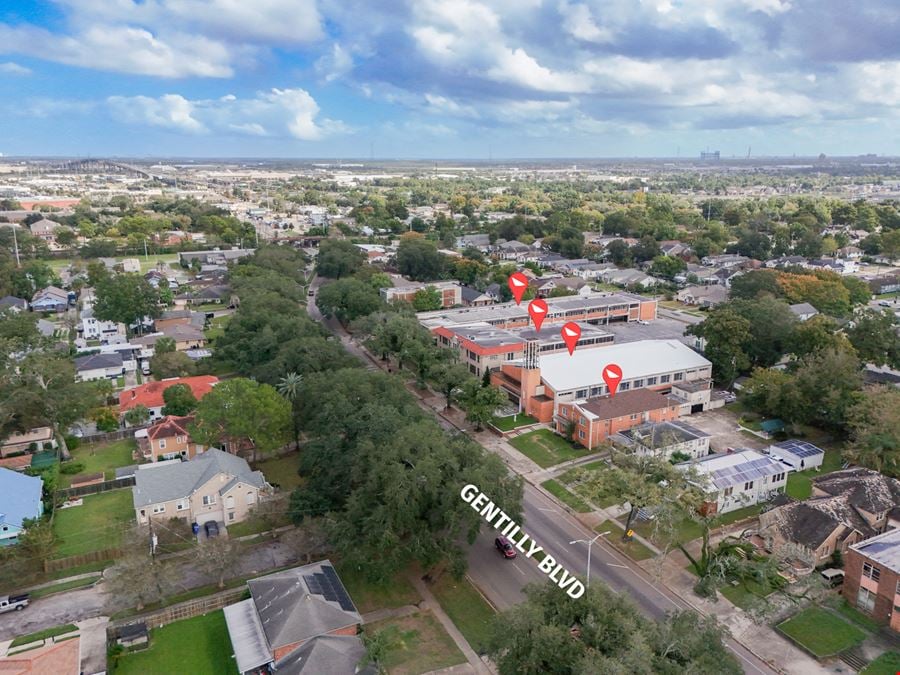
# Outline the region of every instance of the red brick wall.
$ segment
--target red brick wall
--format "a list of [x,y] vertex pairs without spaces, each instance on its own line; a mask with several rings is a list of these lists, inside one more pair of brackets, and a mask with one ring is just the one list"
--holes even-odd
[[[275,648],[273,655],[275,662],[297,649],[307,641],[305,640]],[[329,632],[328,635],[347,636],[353,636],[357,634],[358,630],[358,626],[355,624]]]
[[[881,565],[875,564],[881,571],[873,615],[873,618],[882,623],[888,624],[891,618],[894,596],[899,575]],[[850,605],[857,608],[857,598],[860,586],[860,579],[862,575],[863,564],[868,561],[867,557],[851,549],[847,551],[844,564],[845,578],[842,588],[842,594]]]

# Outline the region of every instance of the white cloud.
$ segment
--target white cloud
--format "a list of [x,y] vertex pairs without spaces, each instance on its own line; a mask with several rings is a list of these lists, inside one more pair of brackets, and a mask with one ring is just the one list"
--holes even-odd
[[332,47],[331,52],[324,55],[315,62],[315,70],[319,77],[326,82],[331,82],[341,78],[348,73],[352,69],[354,64],[352,56],[349,51],[343,48],[339,43],[335,43]]
[[7,62],[3,63],[0,63],[0,74],[23,76],[29,75],[32,73],[31,69],[14,62]]
[[0,52],[15,52],[64,64],[110,71],[165,77],[203,76],[208,77],[230,77],[232,73],[230,49],[224,44],[197,35],[171,34],[165,42],[144,29],[128,27],[91,26],[73,37],[53,34],[41,28],[0,24]]
[[583,4],[571,4],[563,0],[559,5],[559,10],[563,17],[563,28],[570,34],[577,39],[595,43],[608,43],[614,38],[614,32],[607,27],[598,26],[589,7]]
[[851,72],[852,79],[855,83],[858,96],[862,101],[868,103],[895,106],[900,105],[900,61],[886,61],[865,63],[854,67]]
[[349,128],[340,121],[319,118],[319,107],[311,95],[303,89],[276,89],[259,93],[253,98],[243,99],[230,95],[210,100],[189,100],[177,94],[170,94],[155,98],[142,96],[126,97],[110,97],[107,102],[114,117],[126,123],[159,127],[186,133],[198,133],[215,132],[257,136],[290,137],[306,141],[316,141],[331,135],[348,132]]
[[141,124],[189,133],[203,133],[208,131],[207,127],[194,117],[195,109],[194,103],[177,94],[169,94],[156,98],[141,96],[125,97],[117,96],[109,97],[107,101],[115,117],[127,123],[134,124]]

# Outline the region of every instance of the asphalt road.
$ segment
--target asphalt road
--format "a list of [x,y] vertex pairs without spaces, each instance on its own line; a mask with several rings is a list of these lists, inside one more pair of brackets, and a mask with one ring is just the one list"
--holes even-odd
[[[523,498],[523,529],[572,574],[587,575],[587,544],[569,544],[573,540],[593,538],[596,534],[560,508],[557,504],[534,487],[526,483]],[[486,527],[468,552],[469,576],[499,610],[504,610],[525,600],[523,588],[531,582],[547,582],[547,576],[537,568],[537,563],[520,555],[512,560],[502,559],[494,547],[495,531]],[[687,604],[664,587],[657,584],[629,559],[603,542],[602,536],[592,547],[590,578],[592,584],[600,580],[615,592],[627,594],[643,614],[654,619],[662,619],[671,611],[690,608]],[[728,639],[725,644],[737,657],[745,672],[751,675],[773,675],[777,673],[735,640]],[[325,320],[314,304],[314,298],[309,297],[309,314],[333,330],[347,348],[368,366],[373,368],[371,360],[359,346],[352,342],[338,322]],[[457,430],[450,421],[437,414],[437,420],[446,430]],[[316,292],[322,281],[317,278],[310,287]],[[482,487],[490,495],[489,486]],[[422,404],[427,411],[436,412]]]

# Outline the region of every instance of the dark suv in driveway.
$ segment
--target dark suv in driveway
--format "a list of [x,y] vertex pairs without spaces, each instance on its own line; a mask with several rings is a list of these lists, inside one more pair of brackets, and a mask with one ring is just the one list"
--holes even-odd
[[219,529],[218,525],[216,521],[207,521],[204,525],[205,533],[206,531],[207,538],[213,538],[219,536]]

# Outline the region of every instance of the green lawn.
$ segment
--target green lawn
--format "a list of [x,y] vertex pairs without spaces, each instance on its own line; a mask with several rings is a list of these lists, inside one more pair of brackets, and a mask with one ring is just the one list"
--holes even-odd
[[267,481],[270,483],[278,484],[282,490],[289,492],[303,484],[303,480],[298,473],[299,465],[299,454],[294,453],[281,457],[256,462],[253,466],[254,469],[262,471]]
[[131,489],[121,489],[84,497],[82,506],[56,510],[53,519],[53,531],[58,540],[54,557],[61,558],[119,546],[122,540],[122,534],[127,525],[134,522],[134,512]]
[[65,624],[15,638],[10,645],[10,647],[15,647],[28,644],[35,641],[42,640],[64,634],[78,631],[78,627],[73,624]]
[[93,584],[99,580],[100,575],[92,577],[79,579],[73,581],[65,582],[28,592],[32,600],[57,593],[80,588]]
[[511,439],[510,444],[544,469],[585,455],[588,451],[580,446],[576,447],[564,438],[547,429],[539,429]]
[[233,651],[222,609],[205,615],[175,622],[162,627],[152,629],[150,633],[150,648],[120,657],[112,672],[118,675],[169,675],[173,673],[190,673],[200,675],[224,675],[238,672],[232,655]]
[[894,652],[884,652],[864,669],[860,673],[860,675],[894,675],[900,671],[900,653]]
[[[84,463],[85,467],[81,474],[89,474],[103,472],[107,481],[115,478],[115,469],[136,463],[131,454],[136,447],[135,439],[124,439],[115,442],[92,445],[87,443],[71,452],[73,460]],[[72,475],[60,474],[60,487],[64,488],[70,485],[74,476]]]
[[825,454],[822,465],[818,470],[812,469],[800,472],[789,472],[786,487],[786,493],[791,497],[798,500],[804,500],[810,497],[812,493],[812,478],[818,475],[822,475],[836,471],[840,469],[843,462],[839,448],[825,448]]
[[460,581],[453,580],[449,574],[445,574],[437,582],[432,585],[431,589],[441,606],[475,651],[480,654],[486,652],[487,644],[491,634],[491,626],[496,614],[492,606],[487,603],[475,587],[465,577]]
[[492,424],[498,429],[502,431],[508,431],[520,427],[538,423],[539,420],[525,413],[504,417],[496,417],[492,420]]
[[417,675],[463,663],[467,660],[440,624],[431,613],[426,611],[404,617],[385,620],[366,625],[365,630],[368,635],[385,632],[389,646],[382,664],[390,675]]
[[834,603],[833,608],[846,618],[865,630],[872,632],[878,632],[881,626],[875,619],[859,610],[855,607],[849,604],[843,596],[838,596],[838,601]]
[[605,538],[609,543],[632,559],[638,561],[646,560],[655,556],[654,552],[635,538],[628,542],[622,540],[624,532],[623,528],[619,524],[612,520],[606,520],[593,529],[597,532],[611,532]]
[[550,479],[541,484],[546,490],[579,513],[586,513],[593,510],[591,506],[580,497],[572,493],[562,484],[556,480]]
[[[146,257],[142,254],[137,254],[122,256],[116,256],[115,261],[120,262],[126,258],[137,258],[140,262],[141,272],[144,273],[156,267],[157,262],[172,263],[177,263],[178,259],[178,254],[166,253],[168,254],[154,254]],[[78,260],[69,258],[67,259],[53,259],[47,261],[48,265],[56,272],[68,266],[74,262],[78,262],[86,266],[89,260]]]
[[208,328],[204,330],[204,335],[209,342],[214,342],[214,340],[224,334],[226,324],[230,321],[232,315],[224,315],[226,316],[217,317],[210,320]]
[[362,614],[385,608],[393,608],[416,604],[421,601],[420,596],[407,578],[405,571],[398,573],[390,582],[378,583],[369,581],[361,571],[341,563],[335,563],[335,569],[358,610]]
[[[577,486],[577,477],[583,472],[592,472],[603,471],[609,468],[609,464],[604,460],[598,460],[566,471],[558,477],[558,481],[566,485],[573,491]],[[602,499],[591,501],[602,508],[606,508],[614,505],[622,501],[618,496],[612,495]]]
[[866,634],[860,629],[827,610],[816,607],[809,607],[776,627],[781,631],[793,639],[819,658],[831,656],[860,643],[865,639]]
[[686,516],[675,524],[675,528],[661,533],[654,526],[654,521],[640,521],[632,524],[633,529],[642,536],[658,546],[663,546],[667,539],[673,544],[680,543],[684,545],[702,536],[702,529],[701,524]]
[[[775,590],[767,584],[761,584],[753,580],[743,580],[736,586],[727,584],[720,589],[721,594],[736,606],[746,610],[755,602],[759,599],[767,597]],[[690,566],[692,573],[694,568]]]
[[227,525],[228,536],[234,539],[254,534],[259,534],[270,531],[284,526],[290,524],[290,520],[286,513],[284,516],[279,518],[273,522],[268,522],[256,518],[252,515],[244,521]]
[[718,517],[714,522],[713,527],[720,527],[725,525],[729,525],[735,522],[758,515],[764,504],[761,503],[728,512]]

